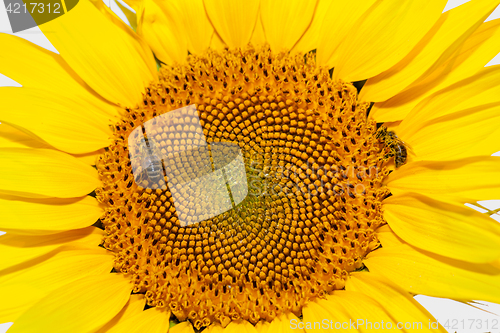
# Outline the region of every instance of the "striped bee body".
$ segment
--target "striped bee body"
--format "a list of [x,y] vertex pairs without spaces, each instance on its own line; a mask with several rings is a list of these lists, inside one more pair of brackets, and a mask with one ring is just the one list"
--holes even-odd
[[161,159],[159,150],[155,142],[151,139],[142,139],[141,142],[141,167],[146,173],[149,179],[153,182],[157,182],[164,177],[163,164]]
[[390,148],[391,152],[387,156],[394,156],[394,162],[397,169],[407,162],[408,152],[408,148],[406,144],[392,131],[388,131],[386,127],[381,127],[378,131],[377,136],[380,140],[384,142],[386,146]]

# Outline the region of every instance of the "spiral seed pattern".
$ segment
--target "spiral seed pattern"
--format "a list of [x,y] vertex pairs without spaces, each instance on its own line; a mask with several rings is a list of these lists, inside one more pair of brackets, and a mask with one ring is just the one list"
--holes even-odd
[[[168,307],[179,320],[190,319],[197,329],[217,322],[225,326],[232,321],[243,319],[255,323],[261,320],[270,321],[285,311],[300,315],[302,307],[308,302],[343,287],[350,272],[363,268],[362,259],[380,245],[374,231],[383,224],[381,202],[389,194],[382,182],[389,172],[389,149],[376,135],[376,123],[367,116],[368,104],[358,104],[356,88],[350,83],[334,82],[326,69],[317,68],[313,55],[272,54],[268,48],[257,50],[249,48],[244,50],[211,51],[202,56],[191,56],[187,64],[161,68],[159,80],[151,84],[144,95],[143,104],[129,109],[115,128],[115,141],[96,164],[104,186],[97,191],[97,199],[106,205],[106,213],[102,220],[107,233],[104,246],[116,254],[115,269],[129,276],[137,293],[145,293],[149,306]],[[196,202],[174,203],[172,188],[157,188],[146,179],[136,182],[132,170],[127,138],[133,130],[155,117],[188,105],[196,105],[197,115],[178,118],[172,126],[183,131],[174,135],[171,127],[159,127],[148,135],[164,156],[174,152],[177,145],[197,146],[201,133],[195,129],[198,121],[207,143],[234,143],[240,149],[244,162],[248,192],[244,199],[229,210],[216,216],[203,215],[204,209]],[[202,222],[184,224],[176,209],[180,203]],[[186,163],[184,177],[195,180],[199,175],[192,164]],[[165,179],[168,186],[174,179]]]

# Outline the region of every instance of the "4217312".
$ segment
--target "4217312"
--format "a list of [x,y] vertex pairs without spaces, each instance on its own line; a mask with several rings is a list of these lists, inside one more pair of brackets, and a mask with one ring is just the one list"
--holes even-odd
[[79,0],[3,0],[7,14],[10,22],[11,28],[14,33],[32,28],[43,24],[59,17],[63,15],[75,7]]

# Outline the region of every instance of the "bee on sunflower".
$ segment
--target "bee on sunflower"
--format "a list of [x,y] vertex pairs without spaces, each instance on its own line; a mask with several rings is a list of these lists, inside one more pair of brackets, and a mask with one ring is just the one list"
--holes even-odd
[[128,0],[135,13],[123,7],[133,30],[98,0],[81,0],[70,12],[39,27],[59,52],[53,53],[12,35],[0,34],[0,43],[12,52],[0,54],[0,72],[23,86],[0,88],[0,229],[8,233],[0,238],[0,322],[15,322],[9,332],[235,332],[320,331],[324,324],[355,332],[378,330],[366,322],[384,323],[384,328],[402,328],[401,323],[422,323],[405,331],[446,331],[428,324],[436,320],[412,296],[419,294],[470,302],[477,299],[500,303],[500,226],[490,218],[467,207],[463,203],[498,198],[500,186],[500,158],[490,155],[500,149],[499,66],[483,68],[499,51],[500,20],[484,22],[500,1],[474,0],[444,13],[445,0],[316,0],[296,1],[274,0]]

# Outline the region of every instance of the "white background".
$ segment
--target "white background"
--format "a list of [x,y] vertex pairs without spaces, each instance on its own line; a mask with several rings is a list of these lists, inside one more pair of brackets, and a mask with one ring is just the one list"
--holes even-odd
[[[480,309],[476,309],[462,303],[450,300],[419,295],[414,298],[419,302],[443,324],[449,323],[448,332],[470,333],[485,332],[500,333],[500,305],[484,302],[475,305]],[[54,48],[37,27],[17,33],[16,35],[55,52],[57,52]],[[12,33],[6,12],[4,6],[0,3],[0,33]],[[1,74],[0,75],[0,86],[20,86],[16,82]],[[447,5],[445,11],[467,2],[467,0],[449,0]],[[482,203],[487,209],[494,209],[500,207],[500,201],[495,201],[491,201]],[[12,323],[0,324],[0,333],[5,333]],[[500,64],[500,55],[499,53],[487,66]],[[500,6],[488,19],[488,20],[495,19],[500,17]],[[494,320],[498,320],[497,329],[491,330],[491,325]],[[119,12],[119,8],[111,1],[112,9]],[[500,222],[500,214],[493,217]],[[10,52],[2,48],[0,52]],[[490,329],[485,329],[488,322]],[[122,18],[126,21],[124,15],[120,13]],[[109,0],[105,0],[105,3],[110,3]],[[498,152],[494,155],[500,155]],[[455,327],[452,326],[456,323]]]

